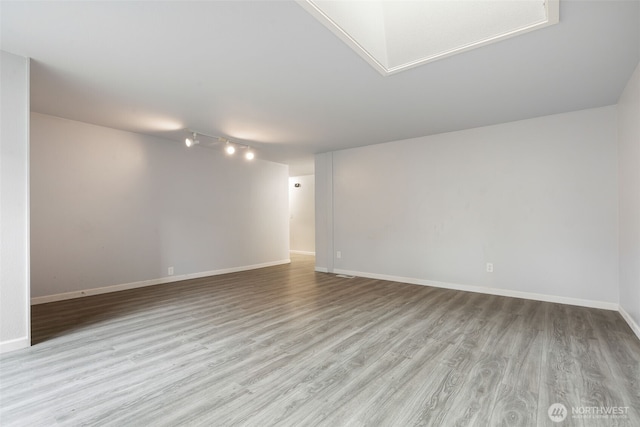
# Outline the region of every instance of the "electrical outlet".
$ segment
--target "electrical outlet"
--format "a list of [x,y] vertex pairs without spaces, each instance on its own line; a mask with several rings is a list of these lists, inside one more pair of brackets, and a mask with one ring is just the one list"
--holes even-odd
[[174,267],[169,267],[168,270],[168,275],[171,276],[174,274]]
[[486,263],[486,272],[491,273],[493,273],[494,269],[493,268],[493,263]]
[[341,259],[341,251],[337,251],[336,253],[336,257],[337,259]]

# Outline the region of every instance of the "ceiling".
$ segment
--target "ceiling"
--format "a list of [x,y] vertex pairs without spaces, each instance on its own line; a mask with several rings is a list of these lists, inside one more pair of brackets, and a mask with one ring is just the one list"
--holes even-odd
[[188,128],[249,144],[255,148],[259,158],[290,164],[290,175],[313,173],[313,154],[601,106],[615,104],[640,58],[640,0],[560,0],[560,23],[399,73],[384,77],[294,1],[180,1],[44,2],[0,1],[1,49],[31,58],[31,107],[33,111],[134,132],[156,135],[182,143]]

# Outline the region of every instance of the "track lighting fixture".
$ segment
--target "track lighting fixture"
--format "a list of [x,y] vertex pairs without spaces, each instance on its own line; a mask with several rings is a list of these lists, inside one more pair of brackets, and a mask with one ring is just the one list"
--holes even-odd
[[192,133],[192,137],[187,137],[185,140],[185,144],[187,147],[191,147],[194,145],[199,143],[199,141],[197,139],[197,134],[198,133],[194,132]]
[[189,130],[190,135],[185,140],[185,145],[190,148],[199,143],[198,136],[208,138],[213,140],[213,142],[204,141],[203,145],[209,147],[216,144],[224,142],[225,144],[224,150],[227,155],[232,155],[239,149],[246,149],[244,156],[246,160],[252,160],[255,158],[255,154],[250,146],[233,142],[223,137],[209,135]]

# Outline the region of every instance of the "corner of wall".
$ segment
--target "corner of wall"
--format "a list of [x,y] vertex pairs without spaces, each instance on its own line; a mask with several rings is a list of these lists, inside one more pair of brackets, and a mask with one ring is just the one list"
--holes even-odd
[[0,207],[2,219],[0,226],[1,241],[0,248],[0,353],[11,351],[30,346],[30,256],[29,159],[30,59],[0,50],[1,58],[0,76],[2,91],[1,104],[3,113],[0,117],[1,140],[0,149],[0,160],[2,164],[0,168]]
[[333,230],[333,152],[316,154],[315,159],[315,239],[316,271],[333,272],[333,241],[334,239]]
[[640,321],[640,123],[637,119],[640,115],[640,63],[638,63],[617,104],[618,130],[618,249],[619,270],[618,280],[620,312],[629,325],[640,339],[639,327]]
[[638,325],[635,321],[626,311],[622,305],[620,305],[619,310],[619,311],[623,318],[627,323],[636,336],[640,339],[640,325]]

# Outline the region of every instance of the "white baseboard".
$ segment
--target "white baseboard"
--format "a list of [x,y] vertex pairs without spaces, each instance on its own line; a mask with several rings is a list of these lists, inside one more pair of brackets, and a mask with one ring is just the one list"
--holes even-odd
[[170,276],[161,278],[103,287],[63,293],[45,296],[31,298],[31,305],[41,304],[88,296],[138,288],[181,281],[186,280],[250,270],[291,263],[291,259],[285,259],[277,261],[251,265],[188,274],[182,275]]
[[637,337],[640,339],[640,327],[634,320],[626,311],[621,305],[619,308],[620,315],[621,314],[624,319],[628,324]]
[[290,253],[295,254],[306,255],[315,256],[315,252],[307,251],[294,250],[290,250]]
[[315,267],[315,270],[316,272],[327,273],[329,272],[327,268],[323,267]]
[[0,342],[0,354],[17,350],[24,348],[31,347],[31,342],[30,337],[24,337],[15,339],[7,341]]
[[587,307],[618,311],[620,307],[619,304],[615,303],[587,300],[558,296],[533,293],[494,288],[490,288],[470,285],[465,285],[419,279],[378,274],[338,269],[334,269],[334,273],[383,280],[399,282],[427,286],[456,290],[494,295],[527,299]]

